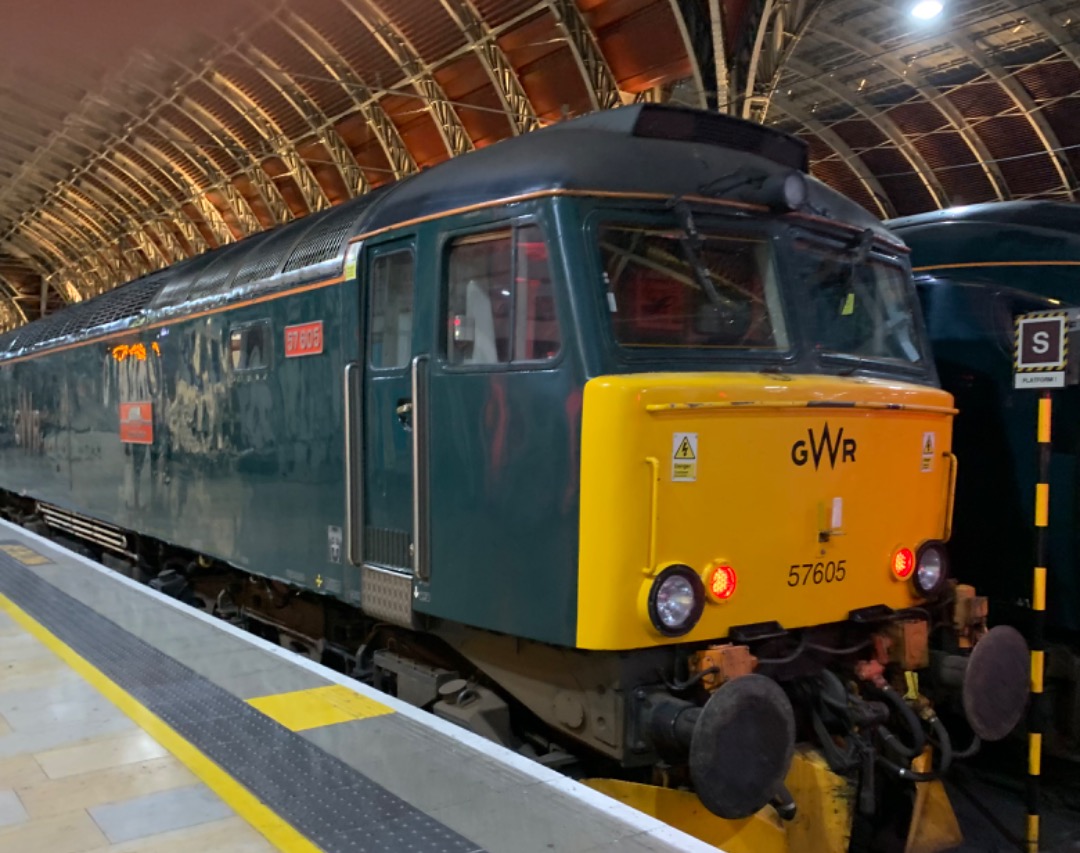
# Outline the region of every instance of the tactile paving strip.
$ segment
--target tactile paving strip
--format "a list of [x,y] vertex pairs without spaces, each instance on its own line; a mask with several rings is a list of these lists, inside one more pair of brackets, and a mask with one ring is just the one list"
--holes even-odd
[[331,755],[122,628],[39,577],[7,555],[0,552],[0,591],[170,726],[326,853],[387,853],[392,850],[413,853],[473,853],[482,849]]

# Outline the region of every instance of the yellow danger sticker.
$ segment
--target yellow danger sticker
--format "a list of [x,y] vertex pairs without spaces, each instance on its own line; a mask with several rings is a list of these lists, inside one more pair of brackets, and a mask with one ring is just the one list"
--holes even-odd
[[936,435],[933,431],[924,433],[921,448],[921,456],[920,471],[924,473],[932,471],[934,462],[936,439]]
[[675,433],[673,437],[672,466],[672,482],[695,482],[697,478],[698,444],[698,433]]
[[10,543],[12,544],[0,544],[0,550],[12,557],[19,562],[26,566],[34,566],[48,564],[52,561],[26,546],[19,544]]

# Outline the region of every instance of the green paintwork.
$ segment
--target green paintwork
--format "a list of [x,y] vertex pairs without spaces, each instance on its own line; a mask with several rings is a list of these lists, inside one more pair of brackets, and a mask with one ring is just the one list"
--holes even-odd
[[[357,592],[355,578],[329,556],[327,526],[342,526],[342,409],[340,379],[346,349],[356,346],[348,318],[355,315],[337,285],[103,341],[94,342],[0,367],[0,407],[5,445],[0,453],[6,487],[105,521],[205,553],[259,573],[314,587],[314,578],[322,577],[321,590],[349,597]],[[273,328],[269,370],[234,373],[228,362],[228,331],[236,324],[267,319]],[[151,446],[120,443],[119,403],[145,400],[153,403],[154,439]],[[324,320],[324,354],[285,359],[284,327],[320,319]],[[39,452],[15,442],[11,427],[18,409],[40,411]],[[149,355],[117,361],[110,352],[116,345],[142,343]]]

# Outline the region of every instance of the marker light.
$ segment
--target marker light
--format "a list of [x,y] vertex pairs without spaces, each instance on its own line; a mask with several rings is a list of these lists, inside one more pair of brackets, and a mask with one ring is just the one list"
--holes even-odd
[[938,16],[943,10],[943,4],[938,0],[920,0],[911,9],[910,14],[914,17],[921,20],[929,20]]
[[701,580],[693,570],[683,565],[673,565],[663,570],[656,578],[650,590],[648,602],[648,612],[654,627],[664,636],[680,636],[690,631],[700,617],[704,606],[704,589]]
[[911,549],[907,548],[900,548],[893,554],[891,562],[891,567],[894,574],[899,580],[907,580],[912,574],[915,568],[915,556]]
[[737,576],[735,570],[728,564],[717,564],[709,567],[704,574],[704,584],[706,593],[712,601],[723,602],[731,598],[735,591],[737,583]]
[[921,548],[918,557],[914,580],[915,589],[923,596],[929,596],[939,591],[947,577],[947,562],[944,550],[938,543],[928,543]]

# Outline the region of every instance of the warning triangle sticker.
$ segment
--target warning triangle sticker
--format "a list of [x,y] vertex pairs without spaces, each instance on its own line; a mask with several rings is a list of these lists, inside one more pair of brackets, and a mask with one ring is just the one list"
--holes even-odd
[[687,437],[684,436],[674,455],[674,459],[694,459],[696,458],[691,445]]
[[934,454],[934,433],[927,433],[924,435],[923,454]]

